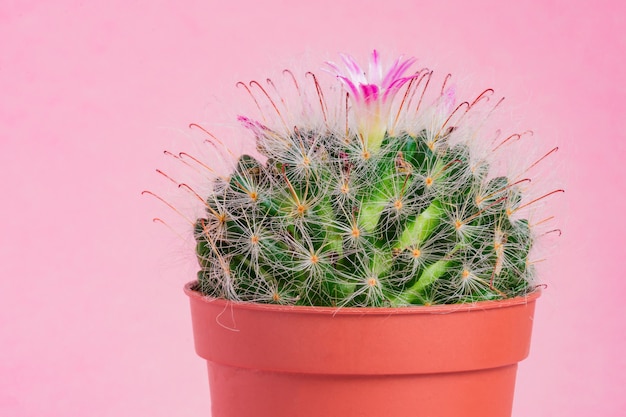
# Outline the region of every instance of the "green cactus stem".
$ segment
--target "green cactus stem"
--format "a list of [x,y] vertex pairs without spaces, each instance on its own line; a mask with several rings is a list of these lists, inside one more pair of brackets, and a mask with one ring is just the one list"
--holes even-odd
[[[535,240],[528,221],[511,215],[522,205],[524,180],[514,182],[505,176],[491,176],[488,158],[479,157],[474,148],[476,132],[454,123],[454,96],[447,91],[430,106],[398,112],[402,119],[391,117],[395,95],[405,85],[407,98],[420,74],[403,76],[413,60],[397,60],[387,74],[366,80],[351,57],[342,57],[350,71],[345,76],[337,64],[329,63],[331,71],[344,86],[343,101],[353,104],[342,117],[348,121],[345,129],[330,120],[330,111],[321,105],[319,121],[272,128],[243,116],[239,120],[254,134],[260,156],[241,155],[229,177],[217,179],[206,201],[206,213],[195,222],[196,251],[200,267],[198,289],[207,295],[248,302],[345,307],[368,306],[395,306],[471,302],[518,296],[532,291],[533,268],[527,258]],[[374,66],[379,65],[377,52],[373,58]]]

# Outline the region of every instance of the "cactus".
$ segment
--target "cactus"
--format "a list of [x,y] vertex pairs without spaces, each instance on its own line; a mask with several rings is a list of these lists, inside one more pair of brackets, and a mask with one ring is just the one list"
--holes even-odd
[[[290,128],[283,120],[274,127],[243,116],[238,120],[254,134],[260,156],[241,155],[229,177],[218,177],[206,202],[206,214],[194,223],[196,251],[200,267],[197,289],[206,295],[240,301],[302,305],[347,307],[362,306],[377,307],[471,302],[520,296],[533,290],[534,269],[527,260],[535,238],[527,219],[513,216],[523,205],[525,180],[514,181],[504,176],[490,176],[490,161],[476,150],[476,131],[463,126],[463,116],[474,104],[463,103],[454,108],[454,90],[446,88],[430,107],[418,103],[417,86],[431,79],[428,69],[406,75],[415,60],[400,58],[384,73],[377,51],[373,52],[367,75],[351,56],[342,55],[346,70],[329,61],[325,70],[333,75],[345,108],[330,110],[318,79],[313,75],[319,106],[310,106],[308,118]],[[282,119],[275,101],[265,94]]]

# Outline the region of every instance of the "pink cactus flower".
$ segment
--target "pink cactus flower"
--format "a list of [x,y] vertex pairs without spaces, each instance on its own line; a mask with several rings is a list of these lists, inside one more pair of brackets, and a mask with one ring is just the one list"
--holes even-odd
[[340,54],[345,67],[343,71],[335,62],[325,62],[330,69],[326,69],[344,84],[348,91],[353,104],[353,108],[359,133],[363,138],[367,150],[375,151],[379,149],[385,134],[389,127],[391,106],[396,95],[403,86],[416,75],[404,75],[417,59],[413,58],[404,59],[401,55],[385,72],[378,53],[375,49],[371,56],[367,73],[362,69],[353,57],[345,54]]

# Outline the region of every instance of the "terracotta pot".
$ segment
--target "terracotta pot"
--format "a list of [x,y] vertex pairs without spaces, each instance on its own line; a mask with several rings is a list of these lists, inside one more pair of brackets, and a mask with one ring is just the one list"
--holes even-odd
[[509,417],[511,413],[517,363],[528,356],[535,302],[540,292],[510,300],[481,302],[477,304],[398,308],[343,308],[294,307],[231,302],[205,297],[191,289],[195,283],[188,283],[184,290],[190,298],[196,352],[207,360],[213,417],[417,417]]

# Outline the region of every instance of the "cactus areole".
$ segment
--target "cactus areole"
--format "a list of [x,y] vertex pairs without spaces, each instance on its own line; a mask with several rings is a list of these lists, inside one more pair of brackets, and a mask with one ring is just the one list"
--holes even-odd
[[[196,352],[208,362],[213,417],[425,416],[450,417],[510,417],[517,364],[528,355],[535,302],[540,293],[534,281],[534,267],[529,258],[537,233],[535,226],[550,221],[531,216],[535,203],[558,191],[533,196],[530,174],[543,157],[509,173],[497,160],[525,134],[488,136],[481,129],[502,100],[492,100],[491,88],[459,104],[447,77],[433,98],[427,93],[433,72],[427,69],[412,70],[416,60],[400,58],[386,67],[375,50],[367,72],[349,55],[342,55],[342,66],[328,61],[320,77],[308,72],[301,80],[286,70],[295,101],[275,82],[239,84],[253,99],[260,117],[239,116],[240,123],[255,136],[257,154],[238,157],[229,176],[216,176],[202,216],[193,223],[199,269],[197,280],[184,287],[191,303]],[[210,135],[215,148],[224,143]],[[521,154],[510,152],[511,159],[520,159]]]
[[[433,73],[427,69],[410,71],[416,60],[400,58],[385,69],[377,52],[373,52],[367,72],[350,56],[342,54],[343,66],[328,61],[321,76],[335,83],[324,89],[320,78],[309,72],[301,83],[287,70],[298,97],[295,104],[284,99],[270,79],[266,88],[254,81],[244,86],[262,111],[259,120],[240,115],[239,120],[254,135],[259,155],[239,157],[229,177],[216,177],[212,192],[205,201],[206,215],[195,222],[196,254],[201,267],[195,289],[207,296],[245,302],[338,307],[390,307],[463,303],[515,297],[532,293],[534,272],[528,257],[535,237],[528,220],[518,213],[529,201],[524,192],[531,180],[521,175],[510,177],[490,173],[491,158],[516,135],[503,139],[481,137],[480,125],[485,122],[474,114],[484,114],[493,90],[486,90],[472,100],[456,104],[455,89],[443,86],[439,95],[427,102],[426,90]],[[314,86],[313,93],[306,94],[305,83]]]

